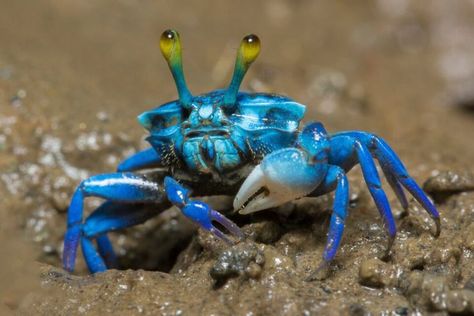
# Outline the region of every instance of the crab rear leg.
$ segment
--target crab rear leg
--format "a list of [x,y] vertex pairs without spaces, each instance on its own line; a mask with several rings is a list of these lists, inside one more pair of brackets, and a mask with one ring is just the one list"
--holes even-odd
[[386,178],[388,182],[400,203],[404,211],[407,212],[409,206],[408,201],[404,192],[402,186],[395,176],[393,174],[388,166],[384,164],[381,164],[381,167]]
[[381,164],[385,164],[394,176],[413,196],[429,214],[436,224],[436,230],[434,234],[436,237],[440,235],[441,226],[439,213],[435,206],[415,181],[408,173],[402,162],[384,140],[372,134],[372,144],[371,148],[374,153],[375,157],[379,160]]
[[[103,271],[116,265],[116,261],[112,246],[106,235],[110,231],[124,228],[139,224],[154,216],[171,205],[170,202],[180,207],[184,215],[224,240],[230,242],[226,235],[212,225],[212,221],[217,221],[233,234],[242,239],[243,235],[236,225],[203,202],[189,200],[189,191],[170,178],[166,177],[164,187],[148,179],[144,176],[130,173],[116,173],[95,176],[83,181],[79,186],[74,195],[68,213],[68,228],[65,236],[63,261],[64,269],[73,272],[78,245],[80,241],[88,268],[93,273]],[[83,222],[83,199],[89,196],[101,197],[108,200],[97,209]],[[133,210],[120,203],[136,204]],[[97,239],[98,250],[94,247],[93,239]]]
[[359,141],[355,141],[354,144],[365,181],[376,205],[385,223],[389,236],[388,244],[386,252],[386,256],[389,255],[397,232],[396,225],[390,206],[388,199],[382,188],[382,184],[372,157],[367,147]]
[[[170,204],[166,199],[160,203],[146,204],[125,204],[115,203],[108,201],[104,203],[89,216],[85,221],[82,228],[82,235],[81,244],[86,262],[89,268],[93,272],[102,271],[108,268],[118,268],[116,257],[111,243],[106,234],[110,231],[117,230],[140,224],[160,213],[160,211],[169,208]],[[91,244],[95,238],[97,242],[97,251]]]
[[[367,184],[370,193],[383,220],[389,236],[388,243],[386,250],[386,256],[389,255],[392,246],[397,232],[394,218],[386,195],[382,188],[382,184],[375,165],[369,150],[362,142],[347,135],[339,135],[336,137],[331,137],[331,152],[328,163],[344,167],[346,172],[351,169],[356,163],[360,164],[364,179]],[[326,193],[323,188],[319,188],[312,195],[314,196]]]
[[[83,199],[89,196],[101,197],[112,201],[124,203],[150,203],[154,204],[167,201],[163,188],[142,176],[129,173],[115,173],[94,176],[81,182],[73,196],[68,212],[67,228],[64,243],[63,265],[66,270],[73,271],[78,244],[81,239],[86,260],[91,271],[95,272],[105,270],[105,263],[95,257],[96,251],[91,248],[92,242],[85,239],[97,236],[109,231],[135,225],[158,213],[152,212],[137,212],[129,211],[123,208],[118,208],[106,203],[91,214],[84,225],[82,221],[83,215]],[[108,253],[107,248],[109,248],[105,239],[101,238],[100,243],[104,253]]]
[[[372,154],[380,163],[385,172],[390,174],[416,199],[427,212],[436,224],[436,229],[434,235],[436,238],[440,233],[440,216],[435,206],[420,187],[410,175],[397,155],[383,139],[370,133],[358,131],[340,133],[342,135],[346,135],[358,140],[362,143],[366,144]],[[409,204],[401,200],[402,204]],[[403,192],[403,189],[399,189]]]
[[100,255],[104,260],[108,268],[118,268],[118,264],[117,257],[115,253],[111,242],[107,235],[108,234],[104,234],[97,236],[96,240],[97,242],[98,250]]
[[339,247],[342,237],[349,204],[349,185],[346,174],[343,169],[337,166],[330,166],[324,181],[313,195],[319,196],[321,194],[330,192],[335,190],[335,194],[334,198],[333,207],[327,241],[323,255],[323,266],[333,260]]

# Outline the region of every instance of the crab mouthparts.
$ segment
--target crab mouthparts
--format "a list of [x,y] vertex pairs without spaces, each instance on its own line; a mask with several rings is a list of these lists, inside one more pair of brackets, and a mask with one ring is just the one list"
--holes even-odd
[[185,137],[190,138],[200,137],[211,136],[228,136],[231,134],[226,130],[192,130],[194,131],[190,131],[185,134]]

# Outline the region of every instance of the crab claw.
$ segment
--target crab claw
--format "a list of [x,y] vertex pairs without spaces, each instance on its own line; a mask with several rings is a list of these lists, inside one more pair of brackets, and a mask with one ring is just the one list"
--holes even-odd
[[169,201],[179,208],[180,208],[183,214],[190,219],[201,226],[203,229],[207,230],[221,239],[222,239],[231,245],[232,242],[223,232],[213,225],[213,222],[217,222],[229,232],[240,240],[244,238],[244,235],[238,226],[221,214],[213,209],[207,204],[203,202],[195,200],[194,201],[190,200],[190,191],[175,180],[170,177],[166,177],[164,182],[165,188]]
[[213,221],[217,222],[220,224],[239,240],[245,238],[239,227],[220,213],[214,210],[207,204],[203,202],[199,201],[191,201],[185,205],[182,209],[183,214],[192,220],[200,225],[201,227],[227,242],[227,243],[232,244],[232,242],[223,232],[213,225]]
[[247,214],[269,208],[278,206],[290,201],[307,195],[315,190],[324,177],[327,169],[327,163],[310,162],[310,157],[305,151],[295,148],[286,148],[274,152],[264,158],[261,164],[257,165],[246,179],[240,188],[234,200],[233,206],[235,210],[239,210],[239,214]]

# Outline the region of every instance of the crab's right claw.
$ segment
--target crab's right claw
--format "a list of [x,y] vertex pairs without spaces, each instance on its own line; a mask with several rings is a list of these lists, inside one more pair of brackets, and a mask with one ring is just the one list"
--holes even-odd
[[290,201],[307,195],[316,189],[316,188],[324,177],[325,173],[326,164],[316,163],[310,163],[309,155],[301,149],[293,148],[286,148],[273,152],[264,158],[261,164],[257,165],[244,182],[238,192],[234,200],[233,207],[242,214],[247,214],[269,208],[278,206]]

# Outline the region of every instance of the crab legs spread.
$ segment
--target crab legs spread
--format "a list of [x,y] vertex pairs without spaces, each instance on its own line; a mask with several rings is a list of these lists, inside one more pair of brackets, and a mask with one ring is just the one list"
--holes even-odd
[[[300,123],[305,111],[305,106],[287,97],[275,94],[239,92],[239,87],[249,67],[261,51],[258,36],[248,35],[242,40],[237,56],[233,77],[228,88],[194,96],[189,91],[184,77],[181,54],[181,43],[177,31],[167,30],[161,36],[160,49],[169,66],[180,98],[141,114],[137,120],[149,132],[148,141],[151,147],[132,155],[118,166],[117,172],[93,176],[81,182],[73,196],[68,212],[67,227],[64,243],[63,265],[69,272],[74,269],[77,250],[80,243],[88,267],[93,274],[117,266],[117,260],[107,233],[142,223],[173,205],[177,206],[185,215],[205,229],[227,242],[233,242],[231,238],[212,223],[217,222],[238,240],[244,236],[235,224],[205,203],[192,199],[190,195],[199,196],[223,194],[235,196],[234,209],[246,214],[274,207],[301,197],[322,195],[335,191],[335,196],[326,247],[323,256],[323,264],[327,264],[334,259],[343,234],[345,220],[348,214],[349,186],[346,173],[357,164],[361,167],[365,181],[386,227],[389,238],[388,252],[396,235],[396,225],[374,161],[378,161],[387,180],[404,208],[409,207],[405,192],[409,192],[436,222],[436,237],[440,231],[440,217],[434,205],[409,174],[398,157],[384,140],[370,133],[359,131],[328,133],[320,122],[311,122],[300,128]],[[83,212],[84,199],[91,196],[103,198],[105,202],[84,219]],[[151,172],[135,172],[152,168]]]

